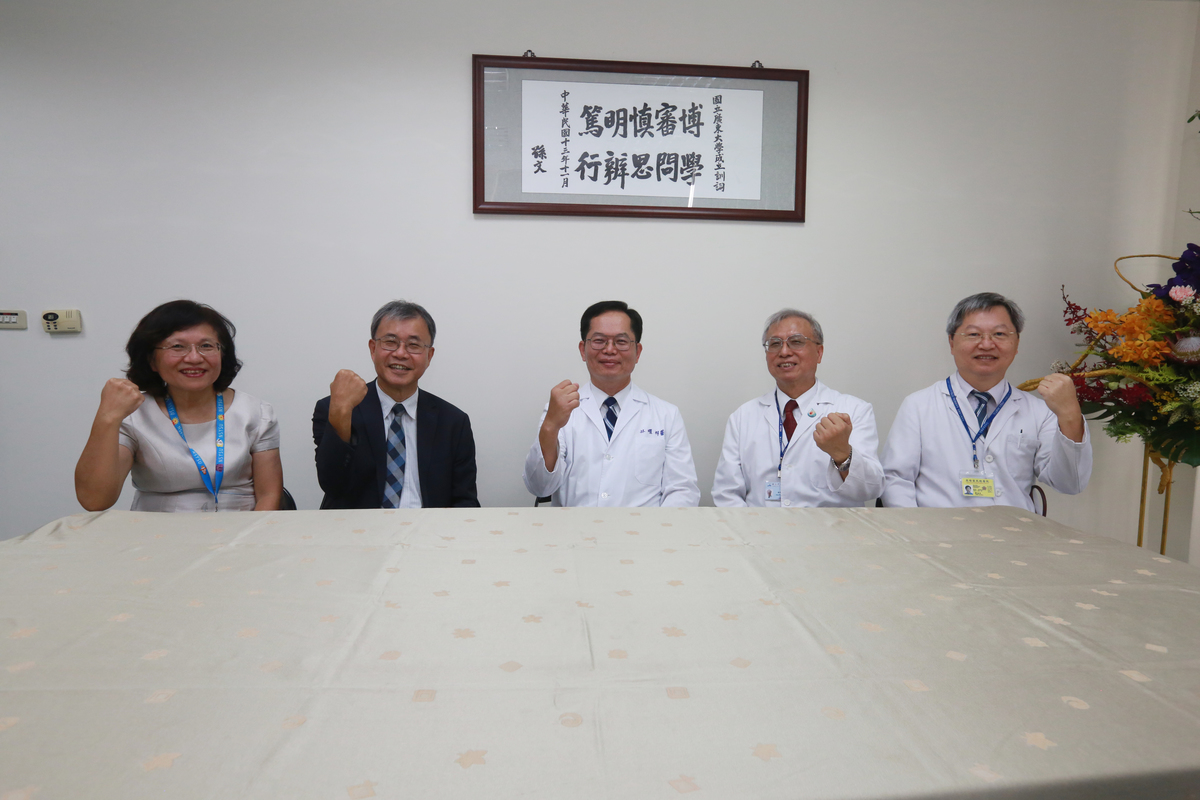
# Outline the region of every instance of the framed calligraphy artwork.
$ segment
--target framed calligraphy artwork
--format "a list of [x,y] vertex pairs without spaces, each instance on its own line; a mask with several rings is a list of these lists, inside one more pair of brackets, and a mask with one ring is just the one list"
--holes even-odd
[[808,82],[808,71],[796,70],[473,55],[473,208],[476,213],[657,217],[804,222]]

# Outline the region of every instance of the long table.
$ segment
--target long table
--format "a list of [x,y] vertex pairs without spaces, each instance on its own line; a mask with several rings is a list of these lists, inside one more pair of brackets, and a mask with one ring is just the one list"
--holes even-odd
[[962,510],[529,509],[161,514],[110,511],[62,518],[21,539],[0,542],[0,799],[95,798],[671,798],[694,793],[697,798],[1187,797],[1200,787],[1200,572],[1185,564],[1012,509]]

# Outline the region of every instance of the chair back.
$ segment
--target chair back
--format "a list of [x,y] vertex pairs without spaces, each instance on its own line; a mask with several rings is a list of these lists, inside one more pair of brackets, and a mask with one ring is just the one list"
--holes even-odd
[[1031,486],[1030,496],[1033,501],[1035,512],[1037,512],[1039,507],[1039,499],[1040,501],[1040,514],[1045,517],[1048,511],[1045,491],[1036,483]]

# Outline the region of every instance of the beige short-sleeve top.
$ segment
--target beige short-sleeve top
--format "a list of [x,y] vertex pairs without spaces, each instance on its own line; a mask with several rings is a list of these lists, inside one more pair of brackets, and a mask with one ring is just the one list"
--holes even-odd
[[213,498],[206,488],[188,447],[195,449],[211,473],[215,465],[216,443],[216,421],[182,425],[187,439],[186,445],[166,414],[150,396],[121,423],[119,442],[133,453],[134,461],[131,472],[136,492],[131,511],[241,511],[254,509],[252,453],[279,448],[280,438],[278,423],[272,406],[242,391],[235,391],[225,410],[225,450],[224,475],[215,508]]

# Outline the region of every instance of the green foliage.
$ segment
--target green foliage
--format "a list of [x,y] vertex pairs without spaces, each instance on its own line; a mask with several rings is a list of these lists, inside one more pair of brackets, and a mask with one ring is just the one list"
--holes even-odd
[[1181,375],[1177,372],[1173,365],[1165,363],[1158,367],[1147,367],[1142,369],[1140,376],[1149,383],[1160,386],[1164,386],[1178,383],[1182,383],[1188,380],[1187,376]]

